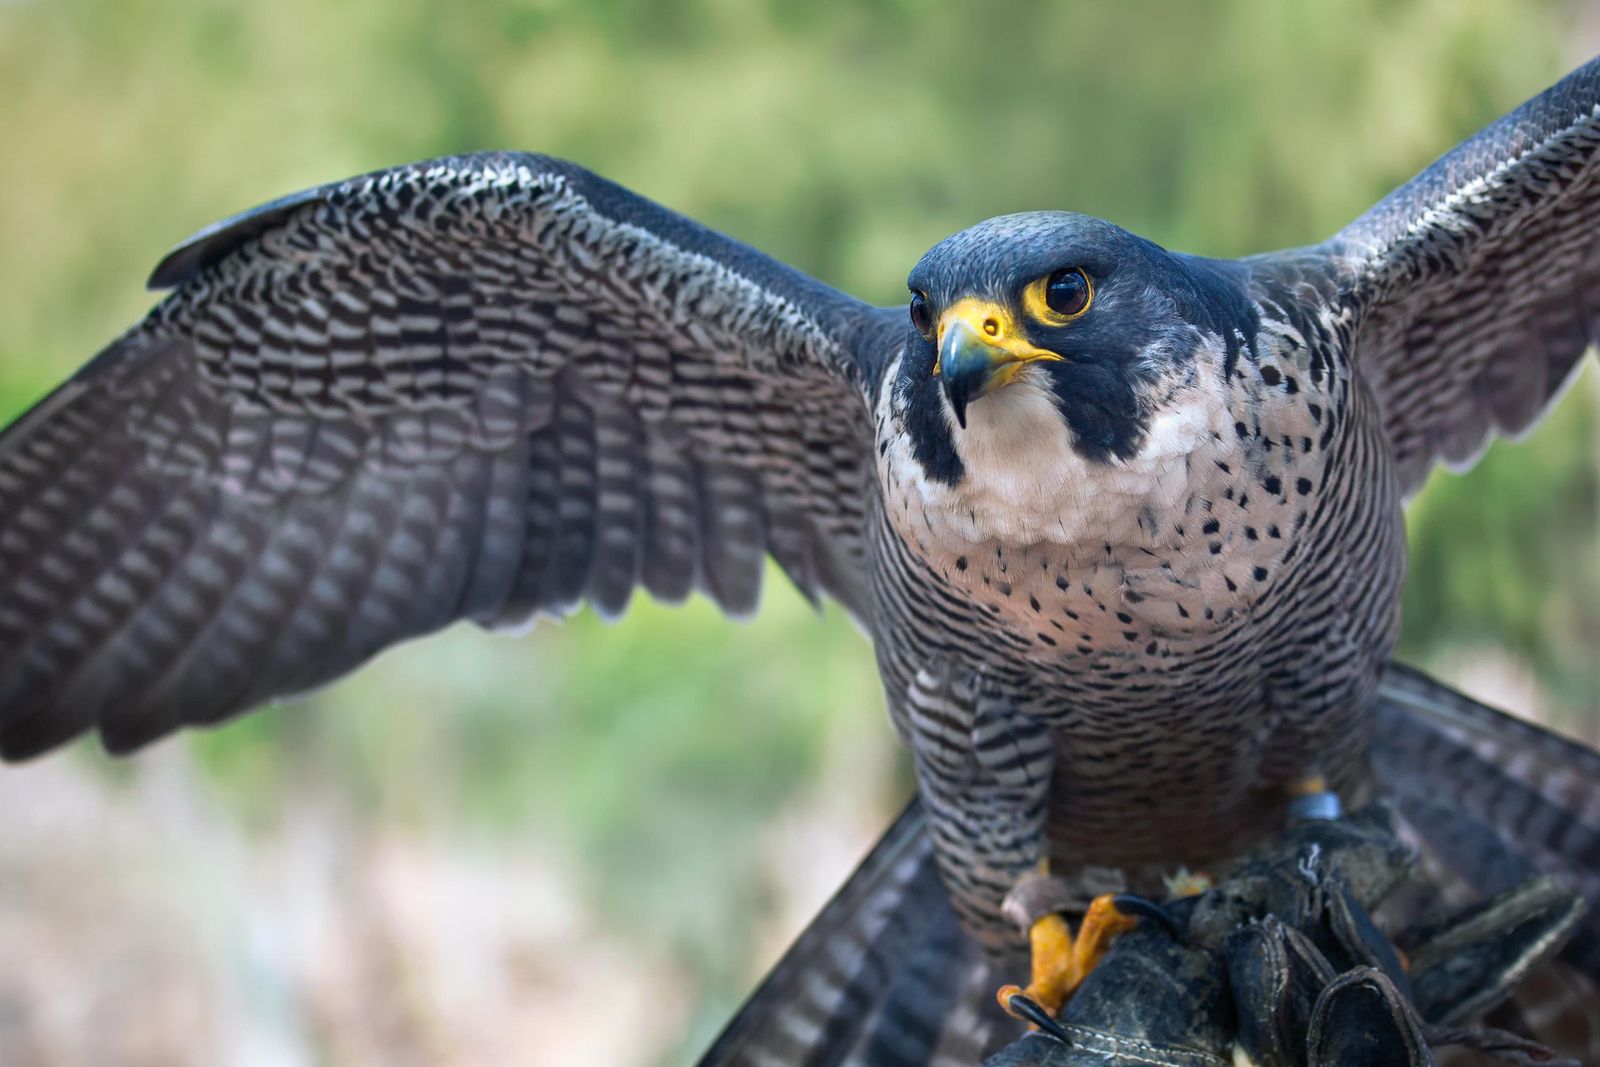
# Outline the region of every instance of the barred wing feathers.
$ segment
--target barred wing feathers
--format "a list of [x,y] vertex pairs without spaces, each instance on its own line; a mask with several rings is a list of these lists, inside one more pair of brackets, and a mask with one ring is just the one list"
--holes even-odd
[[1378,398],[1405,492],[1416,491],[1436,461],[1470,466],[1496,432],[1515,435],[1527,430],[1551,404],[1600,330],[1600,82],[1600,60],[1593,60],[1447,154],[1351,224],[1325,246],[1353,267],[1348,293],[1358,323],[1353,361]]
[[498,153],[409,165],[298,194],[203,231],[159,266],[151,284],[178,287],[154,312],[0,436],[0,755],[22,759],[96,726],[109,749],[129,750],[185,724],[210,722],[337,678],[386,646],[465,618],[500,627],[590,602],[605,614],[621,613],[637,585],[668,601],[702,589],[730,613],[753,611],[768,553],[808,596],[831,595],[861,616],[871,439],[865,393],[876,367],[861,355],[892,341],[898,321],[561,160]]

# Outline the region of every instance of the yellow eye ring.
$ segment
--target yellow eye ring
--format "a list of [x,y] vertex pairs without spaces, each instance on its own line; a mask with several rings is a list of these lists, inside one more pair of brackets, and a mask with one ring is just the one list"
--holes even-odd
[[1065,325],[1080,318],[1091,309],[1094,298],[1094,289],[1092,281],[1085,270],[1079,266],[1055,271],[1030,283],[1024,291],[1023,302],[1025,310],[1036,321],[1055,326]]

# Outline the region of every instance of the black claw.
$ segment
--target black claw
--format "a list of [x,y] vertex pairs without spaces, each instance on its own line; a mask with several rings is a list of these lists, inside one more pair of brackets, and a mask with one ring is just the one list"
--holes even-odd
[[1036,1026],[1040,1031],[1064,1044],[1069,1043],[1068,1035],[1053,1016],[1048,1013],[1039,1003],[1022,993],[1015,993],[1008,998],[1007,1005],[1011,1012]]
[[1186,932],[1184,927],[1170,911],[1161,905],[1147,898],[1130,894],[1118,894],[1113,897],[1113,903],[1119,912],[1137,917],[1150,919],[1160,925],[1173,939],[1181,944],[1186,940]]

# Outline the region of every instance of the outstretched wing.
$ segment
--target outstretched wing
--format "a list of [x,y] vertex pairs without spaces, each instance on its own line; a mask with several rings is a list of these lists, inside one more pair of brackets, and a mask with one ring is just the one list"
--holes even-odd
[[1437,459],[1462,467],[1476,459],[1495,431],[1513,435],[1527,429],[1556,397],[1600,328],[1600,61],[1596,59],[1460,145],[1343,230],[1326,246],[1355,267],[1349,294],[1358,321],[1353,360],[1378,397],[1406,493],[1416,491]]
[[732,613],[753,610],[767,553],[811,596],[827,593],[861,614],[871,438],[865,394],[896,320],[563,161],[497,153],[410,165],[299,194],[204,231],[158,266],[151,284],[178,288],[143,321],[0,436],[0,755],[22,759],[96,726],[109,749],[126,751],[187,723],[210,722],[338,677],[386,646],[463,618],[504,626],[589,603],[620,613],[637,585],[669,601],[700,588]]

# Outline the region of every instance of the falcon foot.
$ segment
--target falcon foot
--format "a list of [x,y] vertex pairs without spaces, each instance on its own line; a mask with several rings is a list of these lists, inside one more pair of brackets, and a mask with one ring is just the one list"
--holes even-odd
[[1325,780],[1320,776],[1312,776],[1294,783],[1289,788],[1290,801],[1287,813],[1287,822],[1290,827],[1314,820],[1338,820],[1342,814],[1342,805],[1338,794],[1329,789]]
[[1114,938],[1135,926],[1136,917],[1119,909],[1117,895],[1105,894],[1093,900],[1075,936],[1065,917],[1058,913],[1047,914],[1035,920],[1029,930],[1032,977],[1026,990],[1012,983],[997,990],[997,999],[1001,1007],[1015,1017],[1039,1025],[1036,1015],[1040,1008],[1052,1019],[1105,954]]

